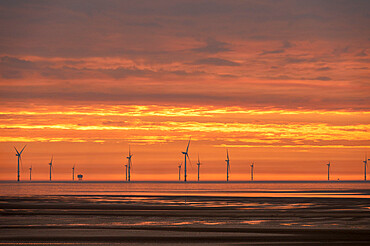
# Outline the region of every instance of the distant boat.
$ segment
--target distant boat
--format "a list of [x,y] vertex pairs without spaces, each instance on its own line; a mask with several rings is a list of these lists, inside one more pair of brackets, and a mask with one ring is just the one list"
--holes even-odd
[[77,177],[79,181],[82,181],[83,177],[83,175],[82,174],[78,174]]

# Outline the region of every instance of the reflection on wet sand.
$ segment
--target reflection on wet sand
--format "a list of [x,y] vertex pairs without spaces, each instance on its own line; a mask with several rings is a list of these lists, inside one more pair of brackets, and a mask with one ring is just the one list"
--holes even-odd
[[[232,244],[258,242],[264,244],[280,243],[281,244],[306,242],[318,244],[331,242],[338,244],[343,243],[364,244],[370,240],[370,215],[368,190],[332,190],[326,193],[312,190],[273,192],[274,196],[266,196],[269,192],[254,192],[252,196],[245,192],[231,192],[232,196],[216,195],[208,191],[201,195],[190,193],[185,196],[179,194],[161,195],[159,191],[153,192],[120,194],[84,192],[78,192],[49,195],[42,194],[4,195],[0,197],[0,243],[45,243],[50,242],[77,243],[95,243],[108,245],[114,243],[185,243]],[[333,193],[342,195],[346,198],[333,198]],[[360,199],[348,195],[355,193],[360,195]],[[316,196],[325,193],[326,197]],[[294,192],[298,197],[290,196]],[[263,194],[260,198],[255,194]]]

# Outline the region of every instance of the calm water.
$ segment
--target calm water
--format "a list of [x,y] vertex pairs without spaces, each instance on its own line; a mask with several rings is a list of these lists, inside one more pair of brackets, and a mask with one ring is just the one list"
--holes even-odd
[[[358,182],[303,182],[214,183],[138,182],[127,183],[111,182],[31,182],[0,182],[0,243],[24,243],[51,244],[49,242],[81,244],[79,243],[109,245],[113,242],[133,242],[142,243],[143,238],[150,243],[164,242],[173,244],[175,242],[206,242],[212,245],[222,242],[250,242],[251,240],[271,242],[280,242],[282,234],[288,242],[305,242],[313,239],[325,242],[332,240],[336,245],[357,239],[356,243],[369,241],[368,237],[370,229],[370,183]],[[327,235],[315,230],[328,230],[332,233]],[[348,236],[338,241],[337,236]],[[352,233],[343,234],[343,229]],[[190,236],[193,241],[187,241]],[[359,235],[353,236],[354,231]]]
[[0,185],[0,196],[24,196],[47,195],[106,195],[129,196],[199,196],[232,197],[321,197],[344,198],[370,198],[370,182],[328,182],[320,183],[316,182],[302,183],[291,182],[287,183],[275,183],[271,182],[263,183],[171,183],[130,183],[108,182],[70,183],[72,182],[59,183],[50,183],[46,182],[40,183],[35,182],[29,183],[3,182]]

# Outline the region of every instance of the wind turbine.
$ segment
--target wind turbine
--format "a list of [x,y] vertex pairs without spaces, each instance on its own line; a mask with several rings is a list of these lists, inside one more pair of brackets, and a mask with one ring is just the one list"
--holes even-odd
[[365,160],[363,161],[364,165],[364,179],[366,182],[367,178],[367,163],[370,159],[367,159],[367,155],[365,155]]
[[179,181],[181,181],[181,171],[182,163],[180,163],[178,167],[179,171]]
[[26,146],[26,144],[19,153],[15,146],[14,147],[15,151],[16,149],[16,156],[18,157],[17,176],[17,180],[19,183],[20,179],[20,170],[19,168],[21,160],[21,155]]
[[130,151],[130,146],[129,149],[129,153],[128,157],[126,157],[128,160],[127,168],[128,170],[128,180],[130,183],[131,179],[131,169],[132,163],[131,159],[133,155],[132,155]]
[[198,168],[198,182],[199,180],[200,166],[201,164],[199,158],[199,153],[198,155],[198,160],[197,164]]
[[74,173],[75,169],[75,164],[72,168],[72,181],[74,181],[74,177],[75,177]]
[[127,165],[128,164],[124,165],[125,167],[125,169],[126,173],[125,171],[126,175],[125,177],[126,179],[127,182],[127,173],[128,175],[127,170]]
[[32,165],[29,169],[30,175],[29,177],[31,182],[32,178]]
[[328,167],[328,182],[330,179],[330,162],[327,164],[326,164]]
[[49,178],[51,182],[52,179],[52,166],[53,162],[52,164],[53,160],[53,156],[52,155],[51,160],[49,164],[50,168],[49,169]]
[[252,162],[251,166],[250,164],[251,168],[251,181],[253,181],[254,176],[253,178],[254,172],[254,162]]
[[188,158],[190,163],[190,157],[189,159],[188,151],[190,143],[191,137],[188,142],[188,144],[185,152],[182,152],[183,155],[184,153],[184,182],[188,181],[187,180],[187,169],[186,162],[187,158]]
[[229,181],[229,176],[230,166],[230,162],[229,158],[228,149],[227,150],[227,159],[225,160],[227,165],[227,181]]

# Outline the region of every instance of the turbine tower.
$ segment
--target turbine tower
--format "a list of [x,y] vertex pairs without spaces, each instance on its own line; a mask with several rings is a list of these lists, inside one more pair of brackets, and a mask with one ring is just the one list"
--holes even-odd
[[32,165],[29,169],[30,175],[29,177],[31,182],[32,178]]
[[17,174],[17,180],[19,183],[20,179],[20,169],[21,155],[26,146],[26,144],[19,153],[15,146],[14,145],[15,152],[16,150],[16,155],[18,158]]
[[53,156],[52,155],[51,160],[49,164],[50,168],[49,169],[49,179],[51,182],[52,178],[52,166],[53,162],[52,164],[53,160]]
[[251,181],[253,181],[254,176],[253,178],[254,174],[254,162],[252,162],[251,166],[250,164],[251,168]]
[[197,164],[198,168],[198,183],[200,179],[199,177],[200,175],[199,176],[200,172],[200,166],[201,164],[199,158],[199,153],[198,156],[198,160]]
[[229,176],[230,166],[230,162],[229,158],[228,149],[227,150],[227,159],[225,160],[227,165],[227,181],[229,181]]
[[74,176],[75,168],[75,164],[72,168],[72,181],[74,181],[74,180],[75,174]]
[[179,171],[179,181],[181,181],[181,171],[182,163],[180,163],[178,167]]
[[327,164],[326,164],[328,167],[328,182],[330,179],[330,162]]
[[192,139],[189,139],[187,147],[185,152],[182,152],[183,155],[184,153],[184,182],[188,181],[187,180],[187,168],[186,163],[187,157],[190,163],[190,157],[189,159],[188,151],[190,143],[190,140]]
[[367,163],[370,159],[367,159],[367,155],[365,155],[365,160],[363,161],[364,165],[364,179],[366,182],[367,178]]
[[129,183],[131,180],[131,171],[132,161],[131,159],[133,155],[132,155],[130,151],[130,146],[129,149],[129,155],[126,157],[128,160],[127,168],[128,178]]

